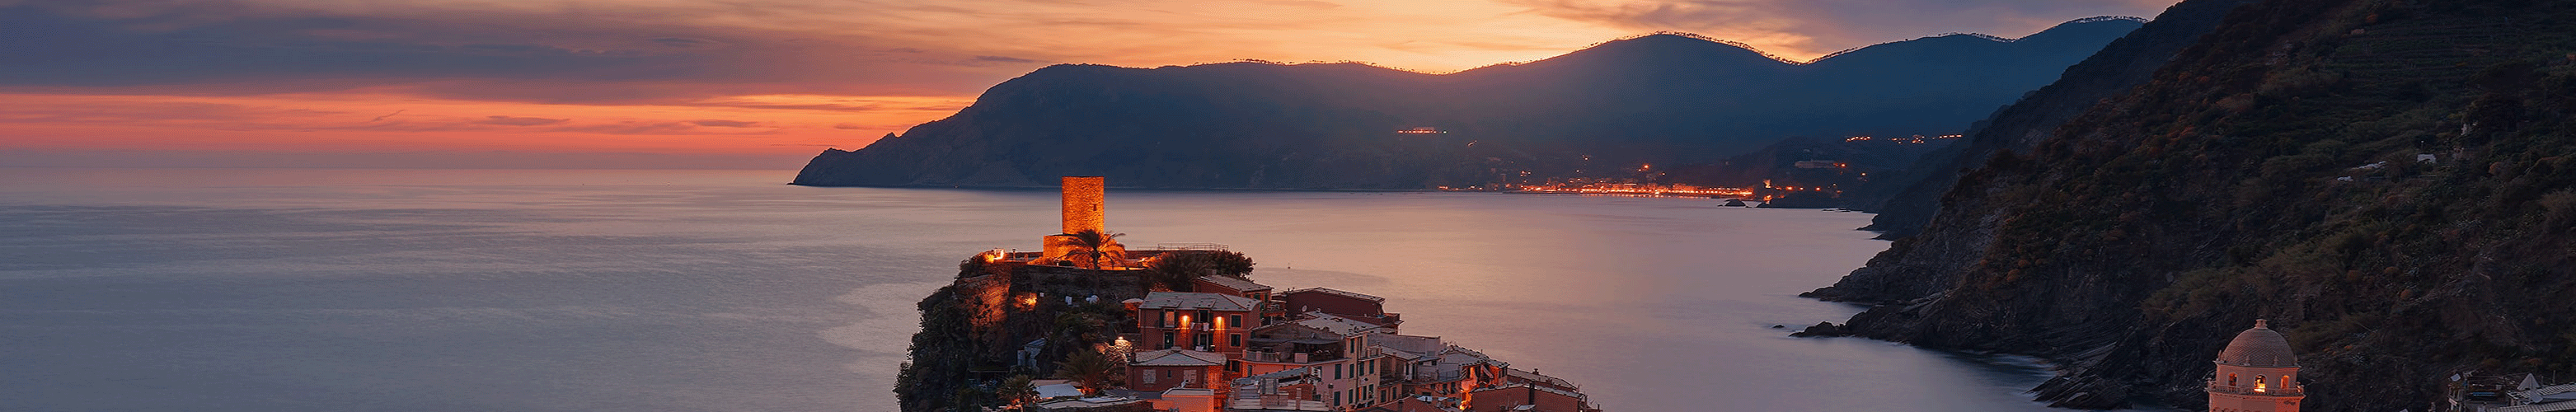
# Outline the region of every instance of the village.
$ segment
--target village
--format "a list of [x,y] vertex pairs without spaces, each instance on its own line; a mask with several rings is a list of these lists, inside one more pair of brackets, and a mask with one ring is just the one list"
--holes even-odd
[[[1058,378],[1025,381],[1027,393],[1001,395],[1011,401],[999,407],[1048,411],[1311,412],[1342,411],[1441,412],[1493,411],[1592,412],[1601,410],[1574,383],[1505,362],[1438,337],[1402,334],[1403,316],[1386,311],[1386,298],[1322,287],[1279,290],[1234,273],[1212,270],[1169,285],[1140,279],[1179,260],[1232,253],[1220,244],[1166,244],[1131,250],[1105,231],[1102,177],[1064,177],[1063,186],[1064,233],[1045,237],[1043,252],[987,251],[973,259],[995,268],[988,275],[960,280],[1018,284],[1067,284],[1083,282],[1060,277],[1034,282],[1027,277],[1080,276],[1090,283],[1132,281],[1141,295],[1116,301],[1123,315],[1113,340],[1075,351],[1106,354],[1119,371],[1108,379],[1058,371]],[[1081,297],[1031,290],[995,292],[1002,308],[1036,307],[1038,298],[1059,299],[1069,305],[1096,303],[1125,293],[1091,293]],[[1043,338],[1025,342],[1013,368],[1026,371],[1052,366],[1040,358],[1048,344]],[[988,280],[994,276],[1018,276],[1010,282]]]
[[[1007,368],[973,371],[982,385],[967,392],[992,394],[1001,401],[979,409],[1066,412],[1594,412],[1603,410],[1574,383],[1498,359],[1438,337],[1404,334],[1402,314],[1388,312],[1386,298],[1324,287],[1279,289],[1249,279],[1250,260],[1217,244],[1166,244],[1130,249],[1105,230],[1104,180],[1099,177],[1064,177],[1062,181],[1063,233],[1044,236],[1042,252],[991,249],[961,263],[960,286],[970,286],[979,310],[970,321],[992,345],[1017,347]],[[2308,398],[2297,355],[2286,338],[2259,318],[2218,353],[2205,387],[2211,412],[2296,412]],[[2544,386],[2531,374],[2512,376],[2453,375],[2447,411],[2536,412],[2576,410],[2576,385]],[[1085,309],[1105,320],[1088,332],[1062,333],[1065,324],[1081,324]],[[1053,379],[1036,379],[1030,372],[1043,370]],[[1039,333],[1051,323],[1059,333]]]

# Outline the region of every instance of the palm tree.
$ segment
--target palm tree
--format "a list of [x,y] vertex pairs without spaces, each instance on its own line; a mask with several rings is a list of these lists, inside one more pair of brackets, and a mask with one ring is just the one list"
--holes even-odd
[[1113,258],[1124,259],[1117,253],[1108,249],[1112,246],[1116,245],[1115,238],[1124,234],[1107,234],[1094,230],[1084,230],[1084,231],[1068,234],[1074,239],[1076,248],[1075,255],[1085,257],[1078,266],[1090,269],[1100,269],[1100,263],[1106,259]]
[[1119,381],[1119,375],[1123,366],[1106,355],[1093,350],[1081,350],[1070,355],[1065,361],[1059,362],[1056,377],[1062,379],[1069,379],[1080,383],[1086,395],[1096,395],[1102,389]]
[[1032,377],[1028,375],[1014,375],[1002,382],[996,389],[996,394],[1011,410],[1020,410],[1029,402],[1034,401],[1037,395],[1032,381]]

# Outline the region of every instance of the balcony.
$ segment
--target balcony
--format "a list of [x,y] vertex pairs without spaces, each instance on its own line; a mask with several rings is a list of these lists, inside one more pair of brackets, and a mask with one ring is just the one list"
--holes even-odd
[[1210,331],[1212,328],[1210,323],[1199,322],[1201,323],[1192,323],[1189,328],[1194,331]]
[[2241,395],[2276,396],[2303,396],[2302,391],[2297,386],[2268,388],[2258,391],[2254,386],[2233,386],[2216,383],[2212,383],[2207,386],[2207,391],[2213,393],[2235,394]]
[[[1244,353],[1241,359],[1249,362],[1282,363],[1300,364],[1326,362],[1343,359],[1338,353],[1310,353],[1288,352],[1248,352]],[[1303,360],[1300,360],[1298,355],[1305,355]]]

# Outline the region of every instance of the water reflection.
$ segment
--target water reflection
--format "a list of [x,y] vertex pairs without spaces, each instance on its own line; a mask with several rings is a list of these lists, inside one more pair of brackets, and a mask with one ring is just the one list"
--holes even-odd
[[[0,176],[0,302],[0,365],[0,399],[37,410],[887,410],[893,404],[889,386],[915,321],[911,303],[946,281],[958,259],[994,247],[1029,249],[1055,228],[1054,192],[792,187],[781,172],[679,171],[111,170],[17,169]],[[2019,394],[2046,372],[2010,358],[1963,357],[1859,339],[1794,339],[1771,327],[1843,319],[1857,309],[1792,296],[1830,282],[1886,245],[1857,230],[1866,214],[1724,208],[1706,200],[1432,193],[1181,192],[1112,191],[1108,226],[1130,243],[1207,242],[1228,244],[1261,262],[1254,278],[1279,287],[1327,286],[1387,297],[1410,334],[1435,335],[1579,384],[1611,410],[1958,411],[2041,410]]]

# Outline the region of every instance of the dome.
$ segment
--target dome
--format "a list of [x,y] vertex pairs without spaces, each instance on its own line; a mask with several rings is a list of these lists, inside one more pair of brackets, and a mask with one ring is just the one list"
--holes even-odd
[[2216,361],[2223,364],[2252,367],[2297,367],[2297,358],[2283,335],[2270,329],[2266,320],[2257,320],[2255,327],[2239,333],[2219,355]]

